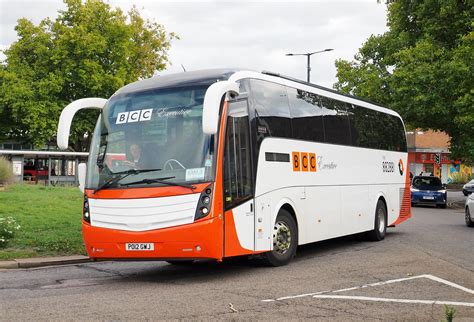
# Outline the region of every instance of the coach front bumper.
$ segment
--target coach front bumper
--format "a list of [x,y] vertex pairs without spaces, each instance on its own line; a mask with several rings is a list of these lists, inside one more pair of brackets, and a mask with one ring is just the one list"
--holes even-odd
[[[178,259],[212,259],[221,260],[223,254],[222,245],[221,220],[218,218],[211,218],[185,225],[154,230],[137,232],[112,229],[91,226],[91,225],[83,221],[83,235],[86,249],[90,258],[95,259],[161,260]],[[126,250],[126,244],[149,244],[153,244],[153,250]]]

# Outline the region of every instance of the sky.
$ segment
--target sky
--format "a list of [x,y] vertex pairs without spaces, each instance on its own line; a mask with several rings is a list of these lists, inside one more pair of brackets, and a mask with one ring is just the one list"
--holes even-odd
[[[273,0],[252,1],[248,0],[233,1],[227,0],[214,1],[148,0],[108,0],[113,7],[119,7],[126,11],[134,4],[144,17],[162,24],[168,32],[176,32],[181,40],[174,40],[168,55],[171,63],[165,71],[160,71],[158,75],[181,72],[183,65],[187,71],[211,68],[241,68],[259,71],[270,71],[306,80],[306,56],[286,56],[287,53],[307,53],[332,48],[333,51],[313,55],[311,59],[311,82],[331,88],[336,79],[336,69],[334,64],[337,59],[351,60],[358,49],[370,35],[386,32],[386,6],[374,0],[312,0],[295,0],[291,1]],[[36,24],[46,17],[56,18],[58,10],[66,8],[62,0],[0,0],[0,49],[5,49],[18,38],[14,29],[17,19],[24,17],[32,21]],[[0,53],[0,59],[5,58]]]

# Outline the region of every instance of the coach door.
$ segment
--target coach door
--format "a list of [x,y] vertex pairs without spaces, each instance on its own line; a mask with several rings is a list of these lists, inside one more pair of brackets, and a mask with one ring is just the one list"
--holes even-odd
[[247,99],[229,102],[226,130],[224,153],[224,179],[223,186],[224,190],[225,222],[224,256],[234,256],[252,253],[254,249],[254,238],[255,234],[254,229],[254,206],[252,176],[251,149],[250,143],[249,120]]

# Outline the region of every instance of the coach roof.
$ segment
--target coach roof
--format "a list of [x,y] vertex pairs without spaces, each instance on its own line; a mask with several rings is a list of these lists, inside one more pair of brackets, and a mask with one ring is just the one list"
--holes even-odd
[[150,78],[134,82],[123,87],[117,91],[114,95],[128,94],[128,93],[144,91],[154,89],[168,88],[186,86],[201,86],[210,85],[217,81],[228,80],[231,75],[238,71],[237,69],[210,69],[208,70],[204,70],[184,72],[161,76],[157,76]]

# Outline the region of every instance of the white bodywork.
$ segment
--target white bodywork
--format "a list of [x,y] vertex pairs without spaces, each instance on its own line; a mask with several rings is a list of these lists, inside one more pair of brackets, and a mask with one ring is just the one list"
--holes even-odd
[[68,141],[69,141],[70,129],[73,117],[79,110],[88,108],[101,109],[106,104],[107,100],[102,98],[84,98],[72,102],[64,108],[61,113],[58,126],[57,139],[57,143],[60,149],[66,150],[69,146]]
[[89,203],[91,218],[91,225],[98,227],[131,231],[145,231],[187,224],[194,222],[194,217],[200,194],[192,194],[176,196],[155,198],[133,199],[89,199]]
[[[298,223],[299,245],[370,230],[374,229],[375,208],[379,198],[383,197],[387,203],[387,220],[389,225],[395,222],[399,216],[405,185],[405,172],[402,176],[396,167],[395,172],[383,173],[382,161],[394,162],[396,166],[401,158],[406,165],[407,153],[374,150],[276,138],[267,138],[262,142],[258,163],[255,196],[255,214],[249,214],[248,202],[232,209],[238,238],[242,247],[251,250],[260,251],[271,250],[273,246],[272,241],[273,226],[279,211],[283,205],[288,204],[295,211]],[[294,172],[291,160],[292,151],[298,151],[316,153],[318,160],[316,172]],[[290,155],[290,162],[265,161],[265,152],[285,153]],[[337,166],[334,168],[328,168],[329,163]]]
[[[240,244],[244,248],[256,251],[267,251],[273,249],[273,226],[279,211],[283,205],[288,204],[295,212],[298,223],[299,245],[374,229],[375,208],[379,198],[383,197],[387,203],[387,220],[389,225],[395,222],[399,215],[405,187],[407,160],[407,153],[377,150],[296,140],[273,138],[267,138],[261,143],[256,174],[254,226],[249,223],[249,216],[240,214],[249,208],[245,203],[233,209],[234,219]],[[265,80],[347,102],[400,117],[395,111],[342,95],[281,78],[255,72],[244,71],[233,74],[228,80],[234,82],[248,78]],[[294,172],[291,157],[293,151],[315,153],[318,158],[317,172]],[[265,162],[265,152],[290,154],[290,162]],[[395,172],[383,173],[382,161],[394,162]],[[405,172],[401,176],[397,166],[401,158],[405,167]],[[335,168],[330,168],[331,163],[336,164]]]
[[251,209],[250,205],[255,201],[250,200],[232,209],[232,213],[234,218],[235,227],[240,244],[242,248],[249,250],[254,250],[254,233],[255,219],[254,212],[249,210]]
[[[396,221],[400,213],[401,199],[404,189],[405,173],[401,176],[397,167],[393,173],[383,173],[382,161],[389,161],[397,165],[401,158],[406,165],[407,153],[383,151],[283,139],[267,138],[262,143],[260,150],[255,196],[256,222],[256,231],[263,230],[264,234],[256,235],[255,250],[268,250],[272,249],[271,236],[273,224],[282,205],[289,204],[295,211],[299,229],[299,244],[303,244],[346,235],[373,229],[376,203],[380,196],[387,201],[388,223],[390,224]],[[292,151],[297,151],[315,153],[318,159],[316,172],[293,171],[292,162],[273,162],[265,161],[265,152],[288,153],[291,157]]]

